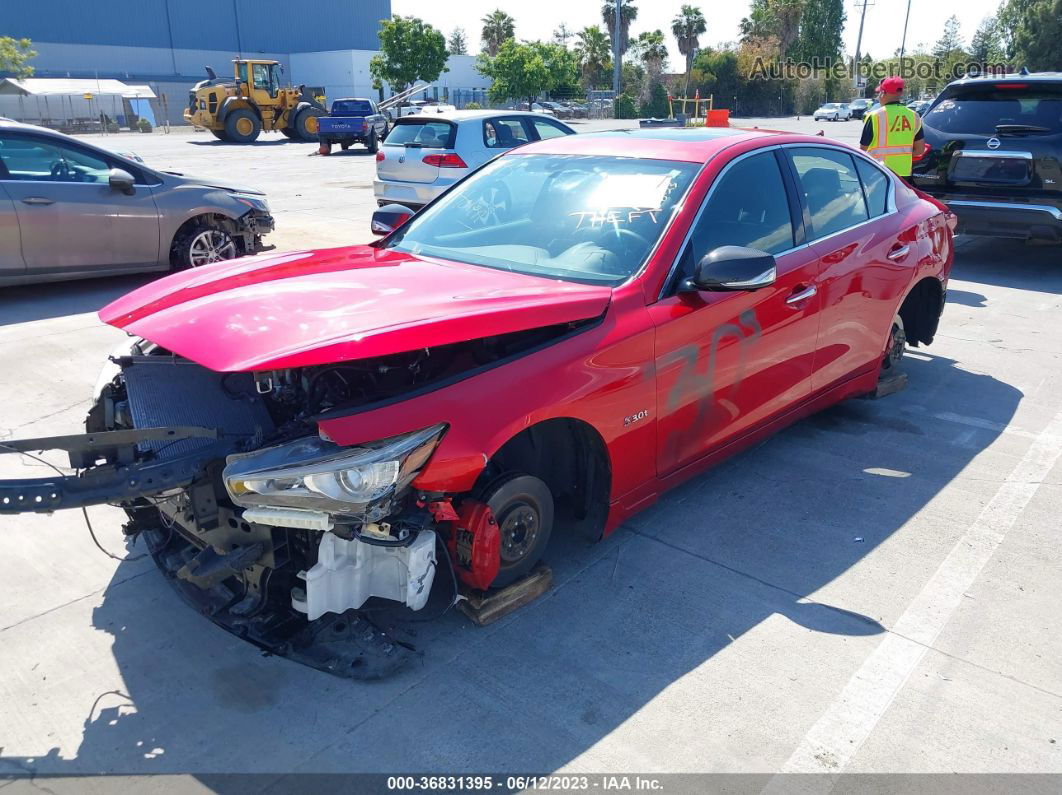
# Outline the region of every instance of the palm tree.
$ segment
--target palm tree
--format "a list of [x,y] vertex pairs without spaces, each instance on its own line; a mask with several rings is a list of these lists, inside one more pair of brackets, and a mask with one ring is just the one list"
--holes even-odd
[[[621,56],[627,51],[630,43],[629,32],[630,24],[637,18],[638,10],[634,4],[634,0],[621,0],[620,15],[620,29],[619,52]],[[602,9],[602,18],[609,35],[613,52],[615,52],[615,19],[616,5],[615,0],[605,0]]]
[[646,66],[648,72],[657,75],[662,72],[664,63],[669,55],[663,32],[659,30],[642,32],[631,44],[631,48],[637,52],[638,57]]
[[481,36],[483,44],[489,56],[496,56],[501,46],[506,40],[514,38],[514,19],[509,15],[500,9],[495,10],[481,19],[483,26]]
[[591,89],[601,81],[601,77],[609,63],[610,50],[608,36],[597,25],[586,27],[576,35],[577,40],[574,50],[579,62],[584,81]]
[[686,77],[685,92],[688,96],[693,58],[699,46],[698,36],[706,32],[706,22],[702,12],[698,7],[683,4],[679,13],[672,21],[671,30],[677,41],[680,53],[686,57]]

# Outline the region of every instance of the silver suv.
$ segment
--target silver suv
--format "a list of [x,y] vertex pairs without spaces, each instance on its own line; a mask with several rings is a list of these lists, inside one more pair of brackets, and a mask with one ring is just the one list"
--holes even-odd
[[395,203],[418,210],[470,172],[502,153],[525,143],[575,133],[568,125],[540,113],[502,110],[481,110],[417,115],[398,118],[377,154],[377,178],[374,182],[374,193],[379,206]]
[[275,226],[262,192],[154,170],[128,156],[119,155],[45,128],[0,120],[0,286],[93,277],[123,273],[189,267],[254,253],[261,248],[261,238]]

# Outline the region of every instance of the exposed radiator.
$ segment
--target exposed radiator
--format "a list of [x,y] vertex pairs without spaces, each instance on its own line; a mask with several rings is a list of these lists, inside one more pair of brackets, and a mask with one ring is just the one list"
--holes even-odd
[[[164,356],[135,356],[122,360],[131,417],[136,428],[171,426],[198,426],[217,429],[227,439],[238,437],[262,438],[273,431],[274,425],[249,373],[218,373],[191,362]],[[177,457],[218,442],[207,439],[186,439],[174,442],[159,441],[141,443],[141,451],[155,450],[160,458]]]

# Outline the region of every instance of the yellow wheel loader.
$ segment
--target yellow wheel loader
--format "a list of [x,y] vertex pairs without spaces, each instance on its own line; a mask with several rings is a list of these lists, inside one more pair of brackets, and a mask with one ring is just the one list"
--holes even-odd
[[219,140],[236,143],[252,143],[262,131],[279,131],[289,139],[316,142],[318,133],[318,117],[326,114],[326,108],[313,97],[307,94],[304,87],[281,86],[280,78],[283,68],[277,61],[268,60],[235,59],[233,80],[219,78],[211,67],[206,67],[208,79],[198,83],[190,92],[189,104],[183,114],[186,121],[194,126],[207,129]]

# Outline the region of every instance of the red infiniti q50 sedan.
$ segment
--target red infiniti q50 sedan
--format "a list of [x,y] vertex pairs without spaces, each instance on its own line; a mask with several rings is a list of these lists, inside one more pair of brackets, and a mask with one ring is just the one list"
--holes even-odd
[[[83,467],[80,477],[0,482],[0,513],[120,502],[129,512],[128,532],[146,534],[153,557],[183,593],[220,624],[265,648],[347,675],[379,675],[402,650],[384,640],[367,652],[371,628],[337,652],[371,596],[421,611],[432,588],[488,590],[512,584],[530,573],[562,526],[604,536],[675,484],[801,417],[845,399],[877,393],[896,373],[905,346],[932,343],[941,313],[953,251],[954,218],[943,205],[913,190],[862,153],[824,139],[759,131],[656,129],[557,137],[513,150],[475,171],[411,218],[383,207],[373,225],[389,234],[370,245],[246,258],[185,271],[147,285],[103,308],[100,317],[132,335],[102,375],[85,442],[57,440]],[[335,665],[343,655],[369,664]]]

